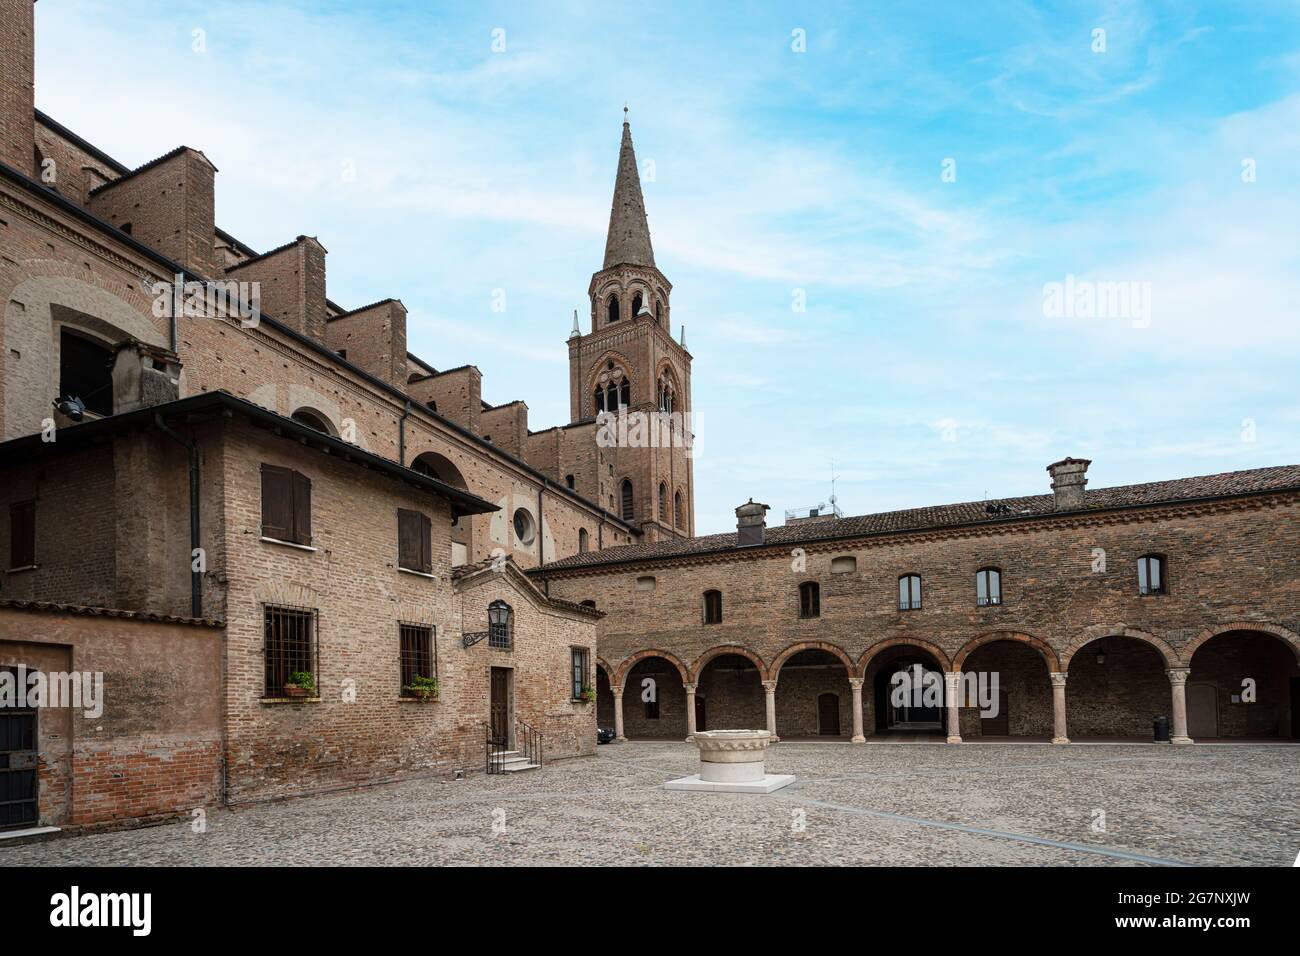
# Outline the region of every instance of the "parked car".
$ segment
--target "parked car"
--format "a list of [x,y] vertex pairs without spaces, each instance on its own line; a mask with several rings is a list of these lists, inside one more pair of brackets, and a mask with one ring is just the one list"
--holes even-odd
[[615,739],[616,735],[614,728],[606,727],[598,727],[597,734],[597,744],[606,744],[610,743]]

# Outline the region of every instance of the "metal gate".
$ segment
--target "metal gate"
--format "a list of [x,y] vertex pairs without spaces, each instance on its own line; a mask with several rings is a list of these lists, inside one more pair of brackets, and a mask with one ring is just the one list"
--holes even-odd
[[36,710],[29,708],[20,709],[4,708],[0,710],[0,829],[30,826],[38,821],[38,763],[36,747]]

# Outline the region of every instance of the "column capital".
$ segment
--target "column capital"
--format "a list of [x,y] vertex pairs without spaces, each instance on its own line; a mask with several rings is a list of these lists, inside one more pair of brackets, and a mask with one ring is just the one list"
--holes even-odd
[[1068,673],[1066,672],[1050,672],[1049,676],[1052,686],[1063,686],[1066,684]]
[[851,677],[847,679],[852,689],[860,691],[864,683],[864,678],[856,677]]
[[622,685],[610,685],[610,689],[614,697],[620,697],[624,694],[624,689]]
[[697,689],[697,683],[683,683],[683,688],[687,694],[694,694]]
[[1187,667],[1176,667],[1170,668],[1166,671],[1171,684],[1185,684],[1188,678],[1191,669]]
[[762,681],[762,685],[767,693],[774,693],[777,686],[777,680],[766,680]]

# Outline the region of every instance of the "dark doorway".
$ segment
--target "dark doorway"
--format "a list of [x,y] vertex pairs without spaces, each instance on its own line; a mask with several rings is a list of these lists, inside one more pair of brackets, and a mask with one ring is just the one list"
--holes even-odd
[[1290,692],[1290,710],[1291,736],[1300,740],[1300,677],[1294,677],[1289,680]]
[[63,329],[60,338],[60,396],[72,396],[80,398],[84,403],[86,409],[99,415],[108,416],[113,414],[112,371],[113,353],[105,346]]
[[1009,701],[1008,692],[1000,690],[998,696],[998,710],[996,715],[988,717],[980,717],[980,736],[1010,736]]
[[696,731],[703,731],[707,729],[706,722],[706,711],[705,698],[701,695],[697,693],[695,696],[695,723]]
[[38,821],[38,799],[36,737],[36,710],[31,708],[17,709],[0,710],[0,829],[30,826]]
[[[944,714],[943,706],[926,706],[926,690],[936,679],[940,700],[944,686],[943,672],[928,660],[904,657],[889,662],[880,667],[873,683],[876,712],[877,731],[937,731],[942,729]],[[909,680],[905,693],[900,695],[904,701],[900,706],[894,704],[894,675],[900,672],[907,672]]]
[[492,667],[491,671],[490,690],[490,713],[491,729],[494,742],[504,746],[509,746],[510,728],[510,669]]
[[824,693],[818,696],[818,722],[819,734],[825,736],[840,736],[839,705],[838,695],[831,693]]

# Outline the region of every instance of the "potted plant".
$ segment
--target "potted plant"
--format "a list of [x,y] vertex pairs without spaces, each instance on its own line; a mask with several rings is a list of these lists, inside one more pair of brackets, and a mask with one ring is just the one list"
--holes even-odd
[[309,672],[301,671],[295,671],[290,674],[289,680],[283,685],[283,691],[286,697],[299,699],[316,696],[316,687],[313,675]]
[[580,698],[583,702],[590,703],[595,701],[596,697],[596,692],[593,686],[589,684],[583,684],[581,689]]
[[437,699],[439,694],[439,681],[435,678],[417,675],[412,678],[412,682],[403,688],[416,699],[422,702],[427,702]]

